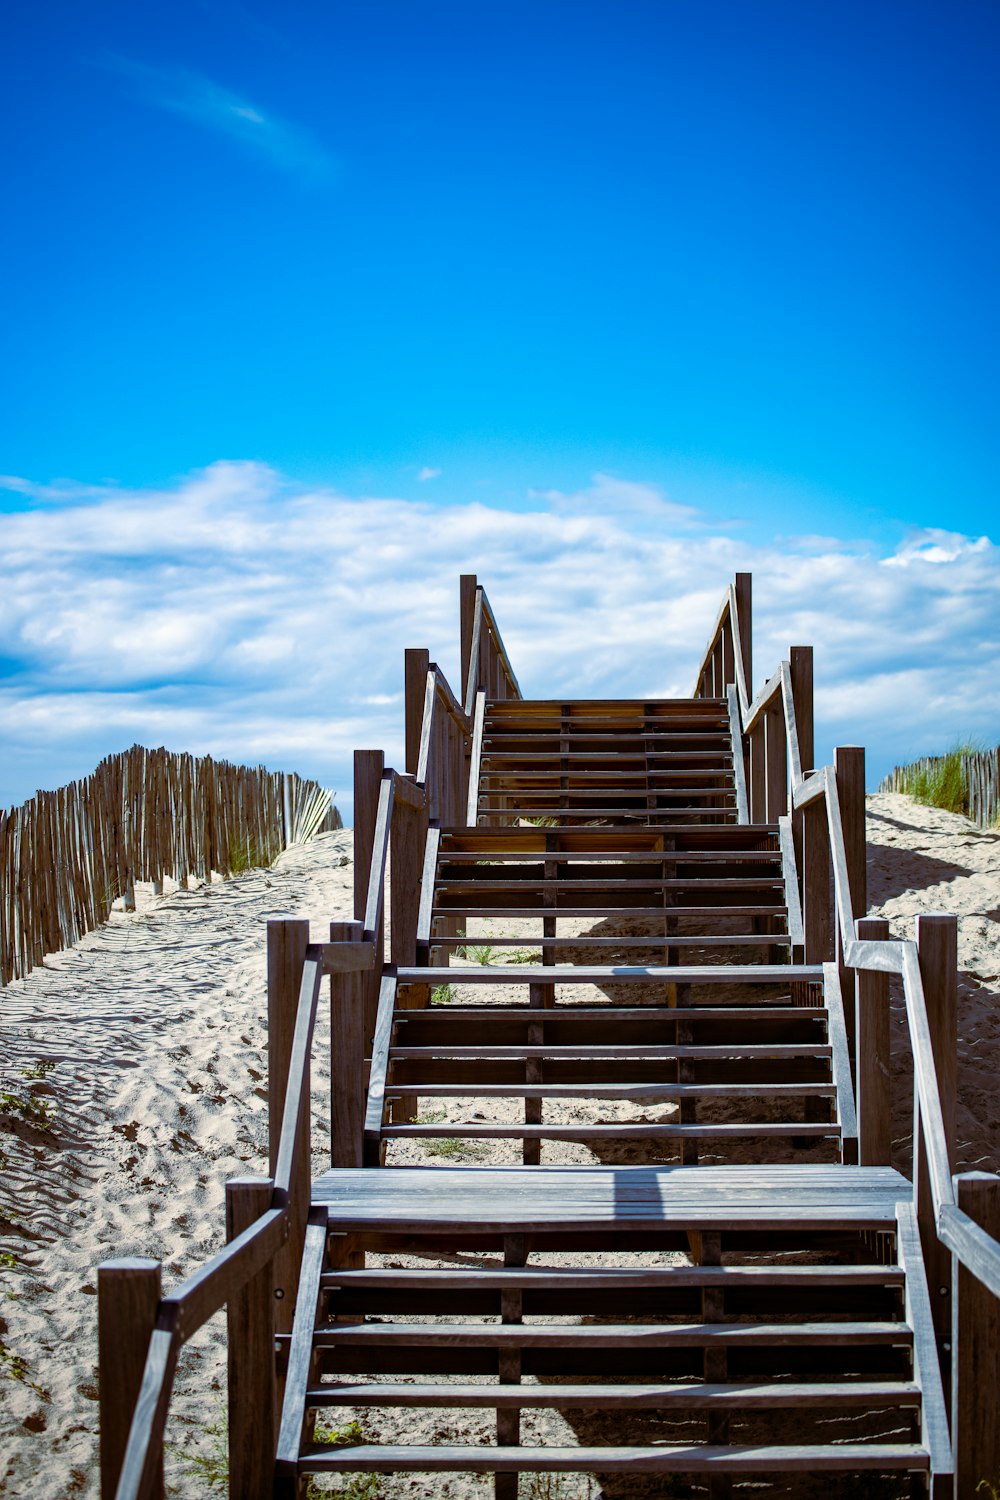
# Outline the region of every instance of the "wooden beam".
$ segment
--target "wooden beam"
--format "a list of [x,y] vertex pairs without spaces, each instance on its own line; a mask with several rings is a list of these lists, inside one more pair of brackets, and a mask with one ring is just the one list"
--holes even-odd
[[[841,746],[834,750],[834,766],[846,861],[847,880],[852,910],[856,918],[865,916],[867,908],[866,830],[865,811],[865,752],[862,746]],[[853,1075],[857,1079],[856,1001],[854,973],[846,964],[843,945],[855,937],[854,930],[844,933],[839,920],[835,925],[836,956],[840,967]]]
[[[270,1172],[275,1174],[288,1080],[289,1065],[292,1054],[301,982],[309,939],[309,920],[269,920],[267,927],[268,1052],[268,1107]],[[304,1228],[299,1215],[293,1215],[287,1243],[278,1254],[275,1272],[276,1287],[282,1292],[276,1310],[276,1332],[290,1331]],[[296,1181],[293,1185],[294,1196],[308,1209],[310,1176],[309,1153],[304,1151],[300,1156]],[[306,1084],[300,1117],[303,1129],[308,1128],[309,1096],[307,1065]]]
[[[227,1299],[227,1329],[229,1493],[231,1500],[270,1500],[272,1472],[277,1440],[277,1398],[274,1347],[274,1263],[269,1260],[255,1276]],[[273,1180],[249,1177],[229,1180],[226,1185],[226,1238],[231,1242],[271,1208]]]
[[734,592],[738,622],[743,673],[747,696],[747,704],[752,701],[753,694],[752,681],[752,574],[748,572],[736,572],[734,582]]
[[[157,1261],[134,1257],[108,1261],[98,1267],[98,1326],[101,1500],[114,1500],[127,1445],[130,1426],[143,1379],[149,1342],[155,1326],[161,1293],[161,1264]],[[148,1500],[163,1500],[162,1454],[156,1479]]]
[[[952,1335],[952,1407],[957,1496],[974,1495],[981,1480],[995,1481],[1000,1469],[1000,1303],[956,1257]],[[959,1175],[955,1180],[959,1207],[995,1240],[1000,1239],[1000,1178],[991,1173],[977,1172]]]
[[[330,1061],[331,1095],[331,1167],[359,1167],[363,1165],[363,1140],[365,1097],[365,1060],[371,1039],[366,1028],[365,1001],[366,984],[360,975],[349,972],[331,973],[331,1057]],[[358,943],[363,926],[361,922],[331,922],[330,927],[331,942]]]
[[430,658],[427,650],[421,648],[405,649],[404,658],[405,742],[405,768],[407,772],[415,775],[418,767],[426,681]]
[[354,917],[364,921],[380,786],[384,769],[384,751],[368,749],[354,751]]
[[804,811],[802,828],[803,848],[803,921],[805,941],[805,958],[807,963],[821,963],[832,959],[832,921],[830,849],[826,800],[811,803]]
[[467,691],[472,650],[473,627],[477,584],[477,575],[463,574],[460,578],[460,640],[461,644],[459,693],[464,703]]
[[[952,1174],[955,1169],[955,1136],[957,1064],[957,916],[942,913],[921,915],[916,918],[917,954],[926,1007],[933,1067],[937,1080],[948,1165]],[[914,1099],[913,1160],[914,1199],[931,1297],[931,1304],[946,1390],[950,1391],[949,1346],[952,1320],[952,1258],[938,1237],[924,1126],[915,1089]]]
[[[856,996],[857,1092],[860,1162],[862,1166],[889,1165],[891,1152],[890,1026],[889,979],[888,973],[861,970],[857,973]],[[885,918],[863,917],[857,923],[858,936],[863,941],[883,941],[889,939],[889,923]]]

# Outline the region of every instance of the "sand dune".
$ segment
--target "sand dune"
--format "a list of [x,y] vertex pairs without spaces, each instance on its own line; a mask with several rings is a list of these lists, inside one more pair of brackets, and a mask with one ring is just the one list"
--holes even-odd
[[[17,1266],[2,1273],[8,1292],[0,1334],[9,1362],[0,1376],[0,1493],[42,1499],[97,1495],[96,1265],[111,1255],[152,1255],[165,1260],[168,1285],[201,1263],[222,1241],[223,1185],[228,1176],[264,1170],[266,1163],[265,922],[276,916],[308,916],[320,935],[329,920],[351,916],[350,831],[330,834],[281,855],[274,869],[155,898],[144,891],[136,914],[115,913],[110,924],[2,993],[0,1011],[4,1076],[58,1110],[51,1135],[22,1124],[0,1135],[6,1155],[2,1207],[19,1215],[21,1226],[0,1221],[0,1248],[16,1256]],[[888,917],[895,935],[912,936],[915,912],[950,910],[959,915],[960,1006],[960,1166],[1000,1167],[1000,1135],[994,1103],[1000,1048],[1000,833],[982,832],[962,818],[917,806],[903,796],[884,794],[868,799],[870,908]],[[186,1350],[169,1432],[175,1445],[189,1437],[205,1457],[221,1442],[205,1426],[224,1419],[223,1320],[215,1319]],[[211,1493],[207,1479],[173,1450],[168,1464],[172,1493],[193,1499]],[[324,1165],[324,1036],[316,1048],[316,1166]],[[909,1145],[908,1090],[902,1081],[894,1088],[895,1146],[902,1162]],[[895,1033],[901,1079],[906,1079],[903,1020],[897,1008]],[[24,1379],[13,1378],[9,1359],[25,1362]]]

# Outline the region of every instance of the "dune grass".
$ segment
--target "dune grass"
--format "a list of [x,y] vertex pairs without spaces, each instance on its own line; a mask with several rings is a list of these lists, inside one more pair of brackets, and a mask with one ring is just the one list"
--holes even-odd
[[956,745],[943,756],[912,764],[904,769],[901,790],[922,804],[965,815],[969,815],[969,789],[963,765],[963,756],[977,752],[980,747],[972,742],[964,742]]

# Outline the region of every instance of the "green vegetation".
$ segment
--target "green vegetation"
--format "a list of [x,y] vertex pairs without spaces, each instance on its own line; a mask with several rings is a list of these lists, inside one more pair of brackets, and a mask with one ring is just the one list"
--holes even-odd
[[969,790],[962,764],[963,755],[974,753],[979,747],[972,743],[962,743],[954,747],[941,757],[933,758],[926,763],[916,763],[904,769],[901,790],[922,804],[965,815],[969,814]]
[[[335,1479],[336,1488],[329,1488],[330,1480],[321,1480],[310,1476],[305,1500],[377,1500],[379,1492],[379,1478],[377,1474],[352,1474]],[[330,1428],[317,1417],[314,1429],[314,1438],[317,1443],[345,1446],[364,1444],[370,1440],[360,1420],[353,1420],[341,1428]]]
[[227,856],[230,875],[243,873],[256,868],[269,868],[280,851],[280,846],[276,842],[272,845],[271,840],[263,844],[247,835],[234,838],[230,845]]
[[452,986],[448,984],[437,985],[432,991],[431,998],[431,1005],[441,1005],[451,1003],[454,997]]
[[[469,1159],[480,1157],[484,1154],[484,1147],[475,1142],[455,1137],[429,1137],[421,1140],[420,1144],[428,1154],[448,1159],[459,1157]],[[425,1112],[414,1117],[412,1124],[438,1124],[448,1119],[445,1109]]]
[[205,1430],[210,1440],[209,1450],[204,1453],[193,1452],[185,1445],[171,1442],[166,1445],[176,1456],[188,1479],[200,1482],[199,1493],[229,1495],[228,1421],[225,1414],[221,1413]]

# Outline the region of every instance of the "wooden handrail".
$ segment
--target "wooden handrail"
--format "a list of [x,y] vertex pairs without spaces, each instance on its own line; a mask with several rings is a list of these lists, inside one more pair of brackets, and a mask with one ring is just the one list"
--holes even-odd
[[[272,1259],[288,1239],[291,1216],[291,1188],[304,1144],[300,1131],[301,1107],[322,979],[327,969],[329,944],[312,944],[306,949],[279,1141],[273,1191],[269,1208],[227,1245],[159,1302],[155,1327],[149,1341],[140,1391],[133,1414],[114,1500],[148,1500],[155,1487],[178,1355],[183,1345]],[[371,967],[372,944],[343,944],[353,952],[338,960],[334,972],[359,972]]]
[[[743,738],[760,726],[764,714],[780,699],[784,721],[789,805],[798,813],[822,800],[825,804],[833,874],[835,915],[844,966],[857,971],[892,973],[901,976],[914,1064],[914,1085],[920,1111],[937,1236],[971,1272],[1000,1297],[1000,1244],[958,1208],[950,1166],[942,1106],[917,945],[905,940],[859,940],[850,888],[846,847],[836,774],[831,765],[814,770],[802,767],[796,722],[790,662],[785,659],[750,702],[743,670],[744,657],[735,587],[731,584],[726,591],[697,674],[695,696],[701,695],[708,677],[722,694],[735,687],[735,718]],[[732,681],[713,683],[715,662],[727,629],[730,633],[729,648],[721,653],[731,664]],[[734,735],[734,755],[740,754]]]
[[465,686],[464,706],[466,715],[472,717],[476,692],[485,685],[482,680],[483,653],[486,638],[490,641],[512,691],[507,696],[519,699],[523,696],[504,644],[493,612],[484,588],[478,584],[476,590],[471,651],[468,674]]

